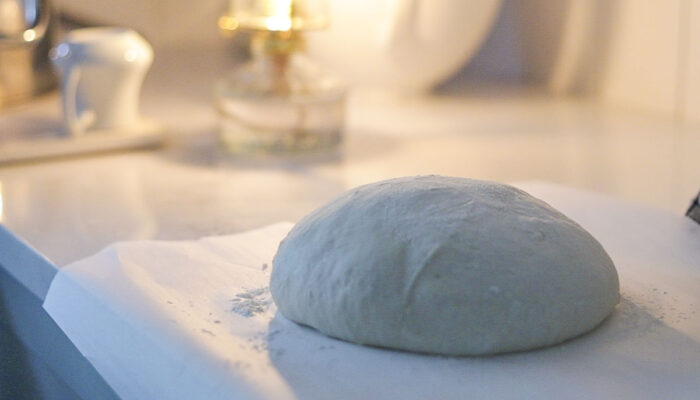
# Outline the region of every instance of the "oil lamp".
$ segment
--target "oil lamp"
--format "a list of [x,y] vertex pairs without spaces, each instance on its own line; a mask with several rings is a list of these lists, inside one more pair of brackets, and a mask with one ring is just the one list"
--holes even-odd
[[320,1],[282,0],[231,0],[229,12],[219,20],[219,27],[226,32],[241,30],[251,31],[251,60],[232,71],[216,84],[217,105],[220,121],[220,139],[226,149],[234,153],[276,153],[301,152],[335,147],[342,140],[342,128],[345,104],[345,87],[334,77],[326,72],[306,57],[305,50],[304,31],[324,29],[328,24],[327,11],[324,3]]

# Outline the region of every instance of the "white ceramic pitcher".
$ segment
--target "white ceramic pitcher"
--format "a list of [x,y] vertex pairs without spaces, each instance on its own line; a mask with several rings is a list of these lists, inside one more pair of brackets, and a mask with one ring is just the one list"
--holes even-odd
[[367,86],[418,92],[427,90],[456,71],[475,53],[490,31],[500,8],[502,0],[329,0],[330,29],[308,34],[309,52],[313,57],[344,77],[350,83],[357,86]]
[[61,43],[52,50],[50,56],[61,77],[61,85],[63,112],[68,131],[72,135],[80,135],[89,131],[100,131],[136,127],[140,121],[138,110],[140,89],[144,78],[153,60],[153,50],[146,40],[130,29],[101,27],[72,30]]

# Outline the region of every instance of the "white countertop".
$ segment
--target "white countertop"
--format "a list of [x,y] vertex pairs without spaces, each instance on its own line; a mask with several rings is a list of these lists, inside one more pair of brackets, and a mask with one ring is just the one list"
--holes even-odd
[[[679,127],[673,121],[616,110],[608,110],[581,100],[552,98],[533,91],[473,88],[459,82],[436,95],[421,97],[397,97],[357,92],[350,98],[344,149],[335,155],[246,161],[221,155],[215,148],[216,119],[211,90],[214,80],[234,63],[220,48],[156,53],[155,64],[145,83],[141,107],[143,114],[169,125],[173,143],[161,150],[106,154],[38,163],[0,165],[0,271],[16,278],[0,280],[14,331],[42,366],[49,365],[51,379],[59,378],[84,398],[118,398],[109,386],[40,307],[58,268],[90,255],[116,241],[146,239],[187,239],[242,231],[283,220],[293,221],[352,186],[395,176],[433,173],[505,181],[546,181],[606,194],[682,216],[700,185],[700,128]],[[12,137],[44,136],[44,132],[60,129],[59,99],[55,92],[29,104],[0,112],[0,146]],[[52,385],[46,393],[58,393]]]
[[[218,153],[215,147],[216,116],[211,95],[211,83],[232,63],[227,58],[203,56],[202,50],[159,55],[144,87],[142,113],[166,123],[175,137],[172,144],[161,150],[111,154],[30,164],[0,166],[1,225],[24,240],[59,267],[89,255],[114,241],[152,238],[181,239],[236,232],[282,220],[293,221],[350,187],[388,177],[433,173],[505,181],[541,180],[595,191],[682,214],[700,187],[700,130],[679,126],[668,120],[619,111],[606,110],[585,101],[553,98],[531,91],[451,88],[438,95],[401,97],[357,92],[350,97],[344,150],[338,154],[300,158],[242,161]],[[25,135],[59,126],[59,100],[54,93],[25,106],[0,112],[0,131],[4,135]]]

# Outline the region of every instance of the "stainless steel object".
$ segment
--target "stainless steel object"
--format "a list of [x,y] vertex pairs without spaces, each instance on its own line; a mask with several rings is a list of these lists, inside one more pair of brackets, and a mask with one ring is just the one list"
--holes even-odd
[[13,104],[24,102],[53,87],[56,81],[49,59],[48,54],[53,42],[55,20],[53,10],[48,0],[0,0],[0,109]]
[[700,191],[697,196],[693,201],[686,213],[686,216],[690,218],[696,222],[700,224]]

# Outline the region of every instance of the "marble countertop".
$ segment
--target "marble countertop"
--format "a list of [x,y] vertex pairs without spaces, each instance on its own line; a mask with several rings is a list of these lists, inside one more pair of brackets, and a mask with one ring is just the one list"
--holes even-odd
[[[237,232],[281,220],[293,221],[347,189],[360,184],[396,176],[433,173],[503,181],[546,181],[598,192],[682,214],[700,187],[700,128],[684,127],[665,119],[608,109],[583,100],[554,98],[533,90],[510,90],[487,88],[450,88],[429,96],[395,96],[366,91],[354,91],[349,100],[344,147],[336,153],[302,157],[242,159],[222,154],[215,145],[216,120],[211,85],[233,62],[227,58],[201,57],[201,49],[158,56],[145,85],[141,107],[143,114],[166,123],[174,139],[160,150],[107,154],[37,163],[12,164],[0,167],[0,225],[59,267],[92,254],[115,241],[141,239],[189,239],[202,236]],[[22,107],[1,111],[0,133],[21,136],[39,130],[56,130],[60,125],[59,97],[54,93]]]

